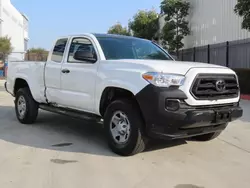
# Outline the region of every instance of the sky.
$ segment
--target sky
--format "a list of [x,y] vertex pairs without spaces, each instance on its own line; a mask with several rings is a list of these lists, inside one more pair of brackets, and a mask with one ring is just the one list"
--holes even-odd
[[54,41],[58,37],[72,34],[76,34],[88,32],[99,33],[106,33],[109,27],[118,22],[120,22],[123,26],[127,26],[128,20],[132,18],[135,13],[139,10],[151,9],[154,8],[158,13],[161,0],[11,0],[12,4],[21,12],[25,14],[29,19],[29,47],[40,47],[49,49]]

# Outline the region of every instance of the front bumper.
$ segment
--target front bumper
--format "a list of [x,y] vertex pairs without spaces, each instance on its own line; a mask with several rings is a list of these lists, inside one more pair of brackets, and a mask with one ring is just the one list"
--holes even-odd
[[[228,104],[224,105],[202,106],[196,107],[187,105],[184,101],[186,99],[186,95],[180,90],[176,88],[157,88],[151,85],[149,85],[144,89],[136,96],[142,112],[146,125],[146,131],[149,136],[156,138],[168,139],[172,139],[185,138],[214,132],[221,131],[225,129],[228,123],[242,116],[243,110],[239,107],[239,103]],[[179,104],[179,108],[175,111],[167,110],[166,105],[166,99],[178,99]]]

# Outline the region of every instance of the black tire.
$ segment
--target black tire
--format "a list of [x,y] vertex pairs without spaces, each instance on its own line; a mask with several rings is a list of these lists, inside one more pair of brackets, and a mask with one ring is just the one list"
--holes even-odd
[[192,138],[197,141],[209,141],[214,139],[218,137],[221,133],[221,131],[217,132],[211,133],[206,134],[193,137]]
[[[15,108],[17,119],[18,119],[20,123],[25,124],[31,124],[35,122],[37,118],[38,113],[38,109],[39,105],[38,104],[33,98],[29,89],[30,88],[22,88],[17,91],[15,101]],[[18,102],[21,97],[23,97],[25,100],[26,110],[24,110],[24,115],[21,115],[18,109]]]
[[[145,149],[146,145],[146,140],[147,140],[144,134],[143,127],[144,125],[143,120],[139,112],[138,108],[133,102],[133,101],[128,100],[125,99],[121,100],[117,100],[111,103],[108,107],[104,116],[104,125],[105,131],[109,146],[113,152],[119,155],[124,156],[131,156],[141,152]],[[110,124],[113,116],[117,111],[120,111],[124,113],[127,117],[130,123],[130,135],[126,143],[122,144],[121,143],[117,144],[114,139],[111,132]]]

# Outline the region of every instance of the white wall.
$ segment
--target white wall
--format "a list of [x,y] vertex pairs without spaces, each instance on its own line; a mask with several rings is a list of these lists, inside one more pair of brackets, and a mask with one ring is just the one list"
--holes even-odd
[[217,43],[241,39],[250,38],[250,33],[245,30],[241,30],[241,21],[243,20],[234,13],[234,7],[236,4],[237,0],[187,0],[191,3],[190,15],[188,19],[190,22],[191,36],[185,37],[185,48],[189,48],[191,47]]
[[[6,36],[11,37],[11,41],[13,48],[13,52],[11,56],[15,56],[15,57],[20,55],[19,52],[23,52],[25,51],[24,47],[25,47],[24,41],[25,37],[28,41],[28,22],[24,16],[11,4],[10,0],[0,0],[1,5],[0,6],[0,15],[2,20],[0,30],[0,35],[2,36]],[[27,29],[24,29],[24,24],[26,25],[25,28]]]

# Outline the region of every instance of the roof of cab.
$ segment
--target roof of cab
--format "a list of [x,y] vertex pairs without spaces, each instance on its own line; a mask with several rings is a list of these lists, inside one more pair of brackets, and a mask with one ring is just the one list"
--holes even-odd
[[91,35],[96,37],[97,38],[115,38],[130,39],[135,39],[144,40],[148,40],[146,39],[141,38],[130,36],[121,35],[115,34],[109,34],[93,33],[81,33],[83,34],[78,34],[65,36],[63,37],[61,36],[60,38],[66,38],[80,36],[91,36]]
[[104,34],[96,33],[92,33],[95,37],[104,38],[111,38],[109,37],[116,38],[128,38],[133,39],[131,38],[135,38],[137,37],[129,36],[114,34]]

